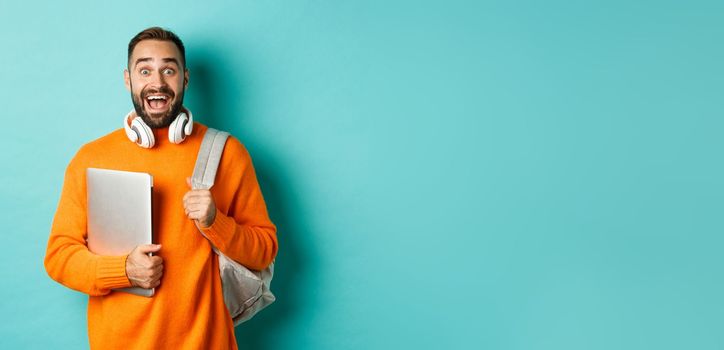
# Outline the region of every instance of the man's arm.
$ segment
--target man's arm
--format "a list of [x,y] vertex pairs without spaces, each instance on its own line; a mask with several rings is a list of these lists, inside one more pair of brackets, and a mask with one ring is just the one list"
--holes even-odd
[[71,161],[65,173],[63,188],[57,210],[52,225],[44,262],[46,270],[50,277],[69,288],[91,295],[95,296],[108,294],[112,288],[130,287],[131,283],[126,275],[126,262],[127,256],[102,256],[94,254],[88,250],[86,243],[86,222],[87,218],[86,205],[85,168],[81,166],[81,149]]
[[63,182],[63,188],[50,232],[47,249],[45,253],[45,269],[50,277],[69,288],[91,295],[104,295],[110,293],[111,288],[119,288],[132,286],[126,275],[126,256],[102,256],[91,253],[86,244],[86,206],[85,183],[85,167],[82,166],[83,148],[81,148],[68,165]]
[[88,250],[86,240],[87,236],[86,187],[85,171],[87,167],[83,160],[83,148],[71,161],[66,170],[60,200],[51,229],[44,264],[48,275],[58,282],[72,289],[94,296],[107,295],[112,289],[135,286],[145,288],[153,288],[159,286],[163,271],[163,260],[159,255],[149,256],[148,253],[157,253],[161,249],[161,245],[138,245],[128,255],[118,256],[103,256],[94,254]]
[[190,218],[199,220],[199,227],[212,244],[228,257],[253,270],[262,270],[269,266],[276,256],[278,249],[276,227],[269,219],[265,203],[260,189],[249,153],[237,139],[229,137],[218,171],[216,184],[210,192],[201,190],[190,191],[184,198],[184,205]]

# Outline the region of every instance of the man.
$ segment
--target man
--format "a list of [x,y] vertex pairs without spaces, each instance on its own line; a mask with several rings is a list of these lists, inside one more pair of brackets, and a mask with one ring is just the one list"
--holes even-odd
[[[61,284],[89,295],[87,314],[90,346],[95,349],[237,349],[233,324],[224,303],[217,256],[212,250],[211,243],[224,254],[251,269],[262,270],[272,262],[278,251],[276,228],[269,218],[248,151],[233,136],[228,139],[219,166],[214,187],[210,190],[191,190],[189,177],[192,173],[200,144],[207,127],[193,122],[190,111],[183,107],[183,98],[189,79],[184,47],[180,39],[170,31],[155,27],[142,31],[131,40],[128,47],[128,66],[124,73],[125,84],[131,95],[134,108],[124,119],[124,127],[82,146],[67,167],[61,196],[50,234],[45,260],[45,267],[49,275]],[[100,256],[89,251],[86,244],[86,170],[90,167],[151,173],[154,183],[154,234],[158,244],[137,246],[125,256]],[[132,286],[157,289],[151,298],[111,290]]]

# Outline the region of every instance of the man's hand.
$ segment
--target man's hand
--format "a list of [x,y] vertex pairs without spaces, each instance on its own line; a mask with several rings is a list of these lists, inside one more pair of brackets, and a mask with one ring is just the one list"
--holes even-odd
[[126,273],[133,287],[139,287],[148,289],[160,286],[160,280],[163,274],[163,261],[161,257],[156,255],[148,257],[148,253],[153,253],[157,252],[161,249],[161,245],[148,244],[150,245],[140,245],[133,249],[129,254],[126,261]]
[[[214,200],[209,190],[190,190],[183,196],[183,203],[185,212],[189,219],[196,220],[201,228],[208,228],[213,224],[216,214],[216,209]],[[188,187],[192,189],[191,179],[189,176],[186,180]]]

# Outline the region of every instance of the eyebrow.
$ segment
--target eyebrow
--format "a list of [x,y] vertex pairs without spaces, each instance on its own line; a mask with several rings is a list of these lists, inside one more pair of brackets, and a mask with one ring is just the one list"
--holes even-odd
[[[149,57],[141,57],[143,58],[138,58],[135,62],[134,66],[137,66],[139,63],[144,62],[148,62],[153,61],[153,58]],[[175,63],[178,66],[176,67],[180,67],[180,65],[177,59],[172,57],[170,58],[163,58],[162,61],[166,63],[171,62]]]

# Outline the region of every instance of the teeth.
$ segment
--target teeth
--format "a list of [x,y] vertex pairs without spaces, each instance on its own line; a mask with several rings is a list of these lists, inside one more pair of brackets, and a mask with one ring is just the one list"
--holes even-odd
[[146,99],[151,100],[155,100],[157,99],[166,100],[166,97],[164,96],[150,96]]

